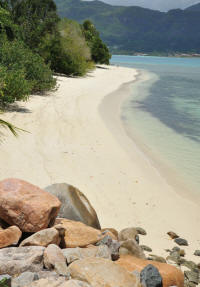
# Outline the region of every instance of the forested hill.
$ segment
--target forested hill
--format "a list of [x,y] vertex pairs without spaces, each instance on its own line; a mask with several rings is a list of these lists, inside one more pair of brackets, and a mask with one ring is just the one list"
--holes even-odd
[[186,9],[186,10],[191,11],[193,11],[200,12],[200,3],[199,3],[195,5],[193,5],[191,6]]
[[90,2],[78,0],[56,0],[56,2],[60,16],[76,20],[79,22],[89,19],[94,23],[99,31],[102,38],[109,46],[113,53],[127,53],[131,54],[136,52],[143,53],[200,53],[200,12],[197,5],[190,9],[182,10],[180,9],[172,10],[166,13],[134,6],[132,7],[112,6],[99,1],[92,1]]

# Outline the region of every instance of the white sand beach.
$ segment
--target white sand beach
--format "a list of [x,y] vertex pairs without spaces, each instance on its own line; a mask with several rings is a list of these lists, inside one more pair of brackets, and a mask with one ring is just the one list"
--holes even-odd
[[130,93],[130,85],[124,84],[136,80],[137,76],[137,71],[133,69],[111,66],[104,68],[99,68],[94,71],[84,78],[72,78],[58,77],[59,89],[47,96],[32,96],[28,102],[19,104],[21,110],[4,114],[3,119],[10,121],[15,125],[30,132],[26,133],[21,132],[19,137],[15,138],[8,132],[2,130],[0,149],[0,180],[10,177],[21,178],[39,186],[42,188],[54,183],[65,182],[73,185],[80,189],[88,198],[96,210],[101,223],[102,227],[113,227],[119,230],[126,227],[135,226],[143,227],[148,232],[147,236],[140,236],[141,244],[146,244],[153,249],[153,254],[167,257],[167,253],[164,249],[171,248],[176,245],[166,233],[171,230],[188,240],[189,246],[184,248],[186,252],[186,258],[191,259],[198,262],[198,258],[192,255],[195,249],[200,249],[200,231],[199,226],[200,218],[199,205],[168,184],[166,180],[155,167],[144,153],[140,149],[126,134],[120,119],[120,107],[122,102]]

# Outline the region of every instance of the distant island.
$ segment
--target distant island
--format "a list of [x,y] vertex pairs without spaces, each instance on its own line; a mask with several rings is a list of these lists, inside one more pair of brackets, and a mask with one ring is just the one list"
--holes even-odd
[[130,7],[114,6],[98,1],[64,0],[56,0],[59,15],[62,17],[66,17],[77,21],[80,23],[87,19],[91,20],[97,28],[104,42],[109,46],[110,50],[113,54],[126,54],[133,55],[139,53],[144,53],[150,55],[180,55],[184,56],[186,55],[199,56],[200,52],[200,32],[199,28],[200,24],[200,3],[192,6],[184,10],[179,9],[171,10],[168,12],[162,12],[143,8],[135,6]]

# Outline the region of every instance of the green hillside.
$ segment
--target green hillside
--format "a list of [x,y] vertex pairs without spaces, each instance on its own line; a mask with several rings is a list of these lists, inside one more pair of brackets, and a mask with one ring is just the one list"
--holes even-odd
[[132,7],[112,6],[99,1],[95,1],[89,2],[77,0],[56,0],[58,11],[61,17],[67,17],[81,22],[90,18],[100,32],[102,38],[109,46],[112,52],[117,53],[129,53],[131,54],[136,52],[145,53],[173,53],[177,52],[182,53],[200,53],[200,13],[195,11],[176,9],[178,10],[172,10],[166,13],[138,7]]
[[187,10],[191,11],[195,11],[200,12],[200,3],[199,3],[195,5],[193,5],[191,6],[186,9]]

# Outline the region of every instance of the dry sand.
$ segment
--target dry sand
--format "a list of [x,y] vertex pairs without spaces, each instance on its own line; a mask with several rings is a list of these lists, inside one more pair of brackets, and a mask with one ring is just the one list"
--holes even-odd
[[58,78],[59,89],[47,96],[35,96],[25,103],[19,103],[21,110],[4,114],[3,118],[24,129],[31,133],[22,133],[16,138],[4,131],[4,137],[1,136],[0,158],[1,162],[0,171],[0,180],[10,177],[21,178],[39,186],[44,187],[52,183],[65,182],[76,186],[88,197],[96,210],[103,227],[113,227],[119,230],[131,226],[139,226],[145,228],[148,234],[147,236],[141,236],[141,243],[146,244],[152,248],[154,254],[166,256],[164,249],[176,246],[166,233],[173,230],[189,242],[189,247],[184,247],[188,258],[193,259],[198,262],[198,258],[191,255],[195,249],[200,249],[200,231],[199,227],[200,215],[198,204],[184,196],[168,183],[138,146],[127,136],[120,120],[120,106],[122,102],[130,93],[130,85],[124,84],[136,79],[137,71],[133,69],[117,67],[110,67],[105,69],[97,69],[84,78]]

